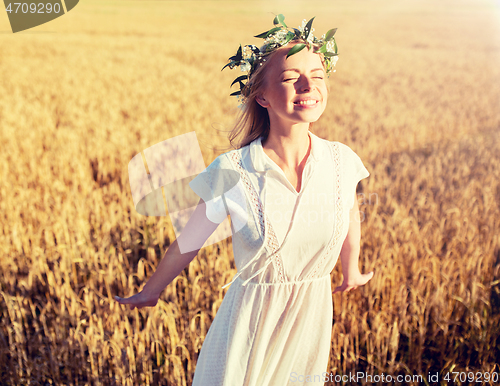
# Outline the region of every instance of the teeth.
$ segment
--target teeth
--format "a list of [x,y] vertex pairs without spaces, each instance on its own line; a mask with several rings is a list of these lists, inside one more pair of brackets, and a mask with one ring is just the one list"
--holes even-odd
[[308,100],[306,101],[301,101],[297,102],[297,104],[304,105],[312,105],[317,103],[317,101],[315,100]]

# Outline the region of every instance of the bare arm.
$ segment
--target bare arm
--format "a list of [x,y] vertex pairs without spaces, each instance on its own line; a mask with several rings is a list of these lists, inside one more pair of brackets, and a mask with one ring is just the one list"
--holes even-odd
[[[210,235],[215,231],[219,224],[211,222],[206,216],[206,205],[201,198],[199,203],[178,239],[177,239],[169,246],[155,272],[146,284],[141,292],[129,298],[121,298],[115,295],[115,299],[121,304],[129,304],[130,309],[141,308],[147,306],[155,306],[161,293],[167,285],[171,283],[194,258]],[[182,252],[179,246],[179,243],[182,247]]]
[[350,211],[350,220],[348,233],[344,242],[340,253],[343,275],[343,281],[342,285],[336,288],[333,293],[346,291],[347,292],[367,283],[372,278],[374,273],[362,274],[359,270],[359,260],[360,246],[361,230],[358,201],[355,193],[354,204]]

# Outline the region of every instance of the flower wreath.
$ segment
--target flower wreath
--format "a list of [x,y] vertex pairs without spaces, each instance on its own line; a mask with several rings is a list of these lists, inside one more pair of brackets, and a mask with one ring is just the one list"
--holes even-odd
[[[254,45],[250,45],[240,46],[236,54],[228,59],[229,61],[222,69],[228,67],[232,69],[236,66],[240,66],[241,72],[247,72],[247,74],[237,77],[231,84],[232,87],[237,82],[241,89],[232,93],[229,96],[238,96],[243,105],[245,102],[245,97],[249,95],[251,84],[249,80],[259,65],[261,66],[269,54],[292,41],[302,41],[290,48],[286,58],[299,52],[306,47],[324,55],[324,60],[327,77],[331,73],[338,59],[337,48],[334,36],[337,28],[331,29],[319,39],[313,35],[312,23],[315,17],[306,22],[305,18],[301,26],[292,29],[288,28],[284,21],[285,18],[281,13],[274,18],[273,24],[276,26],[270,30],[255,36],[255,37],[265,39],[264,44],[260,49]],[[242,82],[247,79],[247,83]]]

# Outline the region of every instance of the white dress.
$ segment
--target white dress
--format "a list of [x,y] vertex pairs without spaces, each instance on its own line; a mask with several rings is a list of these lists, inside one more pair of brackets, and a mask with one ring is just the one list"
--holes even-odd
[[357,181],[370,176],[360,158],[346,145],[321,139],[309,131],[311,151],[304,168],[300,192],[296,192],[280,167],[264,153],[260,137],[243,148],[221,154],[201,173],[191,181],[190,188],[207,203],[207,216],[212,222],[221,223],[230,213],[233,232],[232,239],[233,251],[237,272],[209,329],[199,355],[192,386],[273,386],[296,385],[308,375],[319,384],[324,385],[330,351],[333,313],[331,273],[338,259],[349,225],[349,210],[353,205]]

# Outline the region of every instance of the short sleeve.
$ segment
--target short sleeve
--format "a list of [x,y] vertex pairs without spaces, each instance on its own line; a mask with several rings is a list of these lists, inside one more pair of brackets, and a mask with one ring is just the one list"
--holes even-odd
[[231,170],[231,167],[225,153],[218,157],[203,171],[194,178],[189,184],[190,188],[206,203],[206,214],[208,219],[214,223],[220,224],[225,220],[228,215],[226,200],[224,194],[230,190],[234,185],[235,172]]
[[359,156],[349,147],[347,145],[341,144],[341,150],[343,185],[343,197],[349,210],[354,204],[354,196],[356,192],[356,187],[359,181],[366,178],[370,175]]

